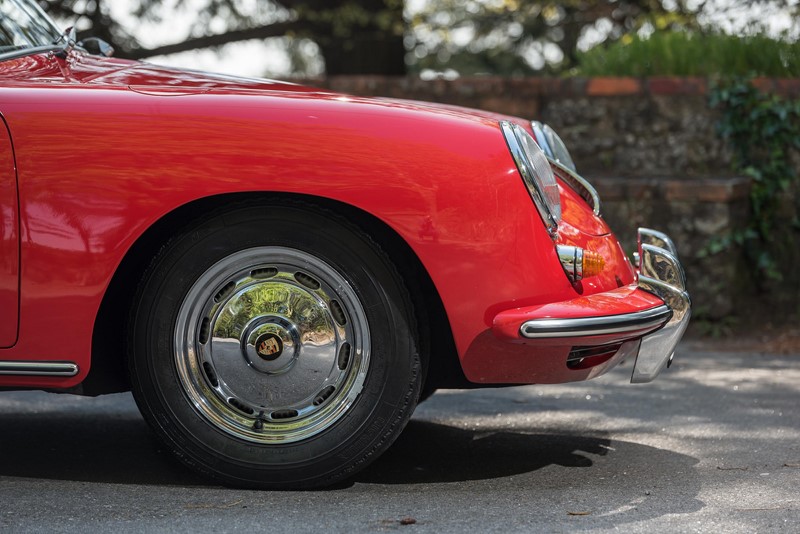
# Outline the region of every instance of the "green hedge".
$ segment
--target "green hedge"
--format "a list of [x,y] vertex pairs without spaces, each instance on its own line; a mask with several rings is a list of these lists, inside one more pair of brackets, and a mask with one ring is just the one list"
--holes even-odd
[[636,77],[655,76],[735,76],[800,77],[800,42],[793,43],[762,36],[739,37],[717,34],[704,35],[681,32],[661,32],[647,38],[629,37],[608,46],[599,46],[579,55],[576,75],[589,76],[632,76]]

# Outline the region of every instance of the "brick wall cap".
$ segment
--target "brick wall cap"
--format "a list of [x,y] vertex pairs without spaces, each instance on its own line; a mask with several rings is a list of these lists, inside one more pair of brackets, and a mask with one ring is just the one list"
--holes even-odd
[[[435,86],[441,90],[468,91],[473,89],[478,93],[490,88],[496,90],[508,90],[520,94],[558,97],[569,96],[588,96],[603,97],[626,96],[641,94],[654,95],[706,95],[712,83],[710,78],[673,76],[631,77],[545,77],[539,76],[517,77],[485,76],[466,76],[453,79],[436,78],[431,80],[423,80],[416,76],[350,75],[338,75],[307,78],[288,79],[298,83],[325,87],[342,92],[357,92],[368,87],[371,93],[380,94],[398,86],[409,87]],[[753,82],[756,87],[765,92],[789,97],[800,96],[800,78],[754,78]]]
[[696,178],[677,177],[645,178],[599,177],[590,179],[600,195],[601,199],[616,200],[628,198],[641,198],[645,197],[660,198],[670,201],[682,201],[724,203],[729,203],[746,198],[749,194],[751,186],[751,179],[747,177],[735,176],[736,177]]

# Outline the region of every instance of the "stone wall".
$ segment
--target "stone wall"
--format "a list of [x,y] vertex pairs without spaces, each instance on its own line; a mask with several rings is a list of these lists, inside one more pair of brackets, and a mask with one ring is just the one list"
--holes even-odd
[[[540,120],[553,126],[569,146],[580,172],[596,185],[601,195],[604,216],[623,242],[632,250],[636,227],[642,225],[666,231],[675,239],[685,265],[697,317],[718,322],[756,308],[772,312],[772,319],[784,314],[785,310],[760,303],[740,250],[731,250],[709,257],[701,257],[710,240],[741,228],[747,222],[749,182],[731,171],[731,153],[715,132],[716,112],[708,107],[709,82],[699,78],[563,78],[533,78],[511,79],[489,77],[426,81],[413,78],[359,76],[306,80],[308,84],[356,95],[414,99],[459,105]],[[794,98],[800,97],[800,80],[759,79],[754,82],[761,90]]]
[[602,200],[603,216],[618,236],[627,250],[635,250],[636,227],[644,226],[664,231],[675,240],[687,277],[688,288],[693,300],[695,316],[704,320],[719,321],[736,314],[738,309],[752,308],[747,303],[757,296],[748,283],[747,267],[740,251],[731,249],[709,256],[702,254],[714,238],[743,228],[749,213],[749,179],[739,177],[721,178],[612,178],[600,177],[593,180]]

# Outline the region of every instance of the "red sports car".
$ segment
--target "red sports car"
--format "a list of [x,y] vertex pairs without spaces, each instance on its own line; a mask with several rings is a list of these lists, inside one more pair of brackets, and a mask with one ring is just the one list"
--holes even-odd
[[635,359],[632,382],[649,382],[667,365],[691,315],[684,275],[672,241],[662,233],[642,228],[634,267],[603,220],[596,190],[576,172],[565,145],[548,126],[517,118],[435,104],[349,96],[276,81],[244,79],[168,68],[89,54],[108,50],[96,40],[77,44],[70,32],[61,32],[30,0],[0,0],[0,389],[44,389],[88,395],[130,390],[157,436],[187,465],[226,484],[268,488],[321,486],[349,477],[383,452],[403,429],[420,397],[442,388],[579,381],[598,376],[626,358]]

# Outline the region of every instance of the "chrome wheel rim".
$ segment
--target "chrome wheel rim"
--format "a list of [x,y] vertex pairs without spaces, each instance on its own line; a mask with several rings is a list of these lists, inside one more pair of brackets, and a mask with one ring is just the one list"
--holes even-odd
[[237,438],[258,443],[289,443],[309,438],[332,426],[350,410],[363,386],[369,365],[370,342],[368,325],[362,304],[346,279],[329,264],[304,251],[283,247],[258,247],[241,251],[224,258],[205,271],[191,287],[179,310],[175,326],[174,353],[179,379],[190,401],[199,413],[216,427]]

